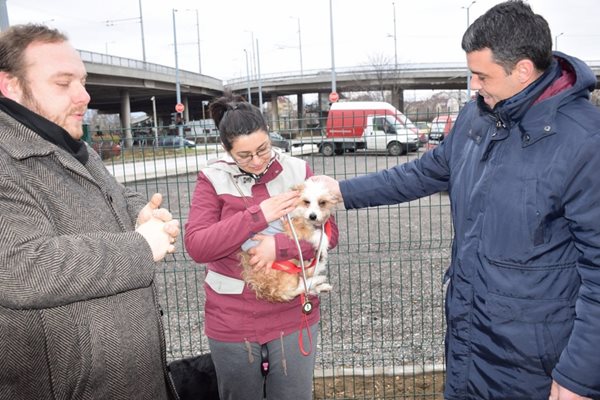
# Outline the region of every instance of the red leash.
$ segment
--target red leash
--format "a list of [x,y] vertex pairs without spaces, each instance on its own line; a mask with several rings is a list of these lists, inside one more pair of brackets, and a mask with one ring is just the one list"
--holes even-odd
[[[307,293],[300,294],[300,298],[302,313],[298,343],[301,354],[307,357],[312,352],[313,344],[312,335],[308,321],[308,316],[313,310],[313,305],[307,298]],[[301,268],[289,260],[281,261],[276,261],[272,264],[272,268],[290,273],[300,273],[315,266],[318,260],[318,256],[315,256],[308,267],[304,267],[302,258],[301,249],[299,243],[297,242],[301,266]],[[324,226],[325,235],[327,236],[330,241],[331,238],[332,230],[330,221],[328,219]],[[308,351],[305,350],[303,340],[303,332],[305,327],[306,327],[309,343],[309,347]]]
[[[313,343],[312,339],[312,335],[308,323],[308,315],[312,310],[312,303],[308,302],[305,302],[305,295],[301,293],[300,297],[302,308],[302,320],[300,326],[300,332],[298,338],[298,343],[300,351],[303,356],[308,356],[312,351]],[[309,350],[307,351],[305,350],[303,342],[303,335],[304,325],[306,326],[309,342]],[[310,305],[310,310],[306,313],[306,304]]]

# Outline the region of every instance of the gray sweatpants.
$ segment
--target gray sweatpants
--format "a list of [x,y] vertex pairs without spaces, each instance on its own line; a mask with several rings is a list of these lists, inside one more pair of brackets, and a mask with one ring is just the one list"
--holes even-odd
[[[309,340],[308,333],[305,327],[302,334],[305,352],[311,350],[309,356],[304,356],[301,352],[298,341],[299,331],[279,338],[267,343],[269,364],[269,372],[266,378],[266,400],[311,400],[313,396],[312,392],[313,376],[319,324],[315,324],[310,329],[312,337],[312,349]],[[262,400],[264,379],[261,370],[261,345],[257,343],[243,342],[222,342],[209,339],[209,345],[213,361],[215,365],[218,381],[220,400]]]

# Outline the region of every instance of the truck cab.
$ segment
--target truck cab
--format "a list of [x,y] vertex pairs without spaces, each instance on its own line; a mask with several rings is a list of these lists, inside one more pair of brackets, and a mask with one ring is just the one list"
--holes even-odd
[[409,128],[405,128],[393,115],[373,115],[367,117],[367,121],[364,133],[366,144],[366,148],[374,150],[385,151],[390,155],[395,156],[404,154],[410,151],[415,151],[418,146],[418,139],[414,133]]

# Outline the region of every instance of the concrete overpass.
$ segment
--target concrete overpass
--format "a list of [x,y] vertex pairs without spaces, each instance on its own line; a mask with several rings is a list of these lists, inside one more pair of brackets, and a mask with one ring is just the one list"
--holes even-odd
[[[86,88],[91,96],[90,108],[99,110],[104,113],[122,113],[126,107],[131,111],[143,111],[149,114],[153,112],[151,97],[155,96],[157,115],[169,115],[173,112],[176,101],[176,69],[131,59],[84,51],[79,51],[88,73]],[[199,115],[193,115],[193,111],[202,110],[202,101],[208,101],[223,93],[224,87],[221,80],[203,75],[180,70],[180,85],[182,100],[188,113],[191,109],[193,118],[199,118]]]
[[[155,96],[158,115],[168,115],[173,112],[176,103],[175,78],[175,68],[119,57],[85,51],[79,51],[88,71],[87,88],[92,98],[90,107],[106,113],[120,113],[124,111],[124,103],[129,102],[131,111],[144,111],[152,114],[151,96]],[[202,102],[207,102],[220,95],[227,89],[247,97],[247,91],[250,86],[252,102],[258,104],[260,86],[264,102],[275,101],[278,96],[314,93],[323,94],[325,99],[331,91],[332,74],[330,70],[306,71],[302,74],[284,73],[262,75],[259,82],[258,77],[233,79],[225,82],[218,79],[187,71],[179,70],[182,101],[193,120],[201,118]],[[336,70],[336,88],[339,93],[357,91],[392,90],[401,100],[403,89],[466,89],[466,65],[459,63],[439,63],[435,64],[400,64],[397,69],[376,69],[372,67],[355,67]],[[397,105],[402,108],[400,100]]]
[[[107,113],[119,113],[126,117],[133,111],[143,111],[152,115],[152,97],[156,98],[157,115],[168,116],[173,112],[176,101],[176,72],[174,68],[104,54],[80,51],[88,73],[87,87],[92,99],[89,107]],[[179,70],[182,101],[186,106],[185,120],[202,119],[205,113],[204,104],[228,90],[246,96],[249,87],[253,103],[258,104],[258,87],[262,89],[263,102],[276,102],[278,96],[318,93],[325,103],[331,90],[332,74],[330,69],[306,71],[302,74],[284,73],[262,75],[260,81],[255,77],[234,79],[226,81],[187,71]],[[336,69],[336,91],[341,94],[356,91],[368,91],[391,90],[392,101],[399,109],[403,110],[403,91],[413,89],[466,89],[467,68],[465,63],[416,63],[412,64],[399,64],[397,68],[388,66],[361,66]],[[600,78],[600,61],[588,61],[596,76]],[[297,109],[304,109],[300,95]],[[128,127],[127,117],[122,119],[122,126]]]

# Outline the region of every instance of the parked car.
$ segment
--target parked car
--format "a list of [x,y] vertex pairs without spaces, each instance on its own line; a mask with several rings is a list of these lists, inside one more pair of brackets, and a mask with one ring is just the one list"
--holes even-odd
[[277,147],[281,149],[286,152],[290,150],[290,141],[281,136],[278,132],[270,132],[269,135],[271,140],[272,146]]
[[444,114],[446,115],[441,115],[434,118],[431,125],[431,130],[429,134],[429,139],[436,141],[442,141],[450,132],[457,118],[457,114]]
[[429,138],[429,134],[431,130],[430,127],[429,123],[423,121],[419,121],[414,123],[418,130],[418,134],[419,142],[420,144],[424,144],[428,142]]
[[157,147],[172,147],[174,148],[181,147],[181,140],[183,140],[183,147],[191,148],[192,147],[196,147],[196,143],[194,141],[184,138],[177,136],[170,135],[166,136],[158,137],[158,142]]

